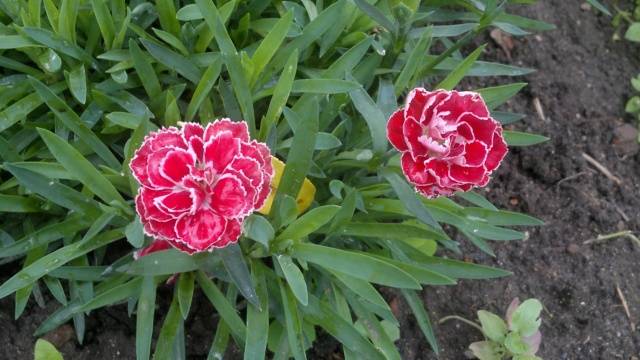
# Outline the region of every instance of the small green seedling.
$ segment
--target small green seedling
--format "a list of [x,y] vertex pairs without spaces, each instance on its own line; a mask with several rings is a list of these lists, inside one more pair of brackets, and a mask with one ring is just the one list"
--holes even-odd
[[[614,41],[620,39],[619,30],[624,29],[624,23],[628,24],[624,34],[624,39],[636,43],[640,43],[640,0],[634,0],[634,5],[631,11],[627,11],[621,10],[616,7],[617,13],[614,17],[612,23],[616,30],[613,37]],[[631,79],[631,84],[636,93],[636,94],[629,99],[626,104],[625,109],[626,112],[633,115],[638,121],[638,125],[640,128],[640,73],[639,75]],[[638,135],[638,142],[640,142],[640,135]]]
[[475,327],[483,333],[485,340],[472,343],[469,347],[471,355],[475,358],[482,360],[502,360],[506,359],[519,360],[543,360],[536,355],[541,342],[541,334],[539,330],[541,323],[540,314],[543,307],[540,301],[536,299],[529,299],[520,304],[519,298],[515,298],[507,309],[505,320],[495,314],[485,310],[479,310],[477,313],[480,324],[465,319],[457,316],[449,316],[442,319],[441,323],[450,319],[457,319]]
[[34,360],[63,360],[62,354],[58,351],[54,345],[47,341],[43,339],[37,339],[34,350]]
[[[627,102],[625,108],[625,112],[632,114],[638,121],[640,127],[640,73],[639,75],[631,79],[632,86],[636,92],[636,95],[632,96]],[[640,135],[638,135],[638,142],[640,142]],[[638,23],[639,29],[640,31],[640,23]]]

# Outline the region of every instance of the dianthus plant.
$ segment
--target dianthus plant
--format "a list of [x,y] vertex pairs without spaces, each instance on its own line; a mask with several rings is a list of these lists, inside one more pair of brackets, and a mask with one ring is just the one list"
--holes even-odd
[[[499,209],[483,197],[484,187],[502,191],[491,179],[506,175],[509,148],[545,141],[542,136],[513,131],[511,124],[525,116],[496,109],[526,85],[519,82],[476,90],[458,86],[464,77],[525,75],[529,69],[478,60],[485,46],[472,50],[470,41],[487,29],[497,27],[517,37],[549,25],[507,13],[507,3],[493,0],[427,1],[397,0],[231,1],[18,0],[0,2],[0,227],[0,261],[10,275],[0,284],[0,299],[14,295],[16,318],[24,312],[30,299],[59,302],[59,307],[37,327],[37,336],[72,320],[80,344],[85,339],[85,318],[101,307],[124,304],[136,323],[136,357],[184,358],[193,296],[206,296],[217,316],[211,327],[211,357],[222,356],[231,342],[245,354],[245,359],[307,357],[317,336],[335,336],[346,359],[400,359],[395,345],[400,325],[380,289],[388,286],[407,302],[432,350],[438,352],[436,337],[420,295],[424,286],[454,285],[460,279],[489,279],[508,275],[509,271],[460,260],[460,242],[469,242],[493,256],[489,241],[517,240],[526,235],[510,226],[541,225],[539,219]],[[171,304],[155,300],[172,290]]]

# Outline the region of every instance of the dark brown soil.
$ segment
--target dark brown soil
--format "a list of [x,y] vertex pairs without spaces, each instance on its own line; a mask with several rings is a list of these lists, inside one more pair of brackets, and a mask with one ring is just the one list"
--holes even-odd
[[[548,310],[543,315],[543,342],[539,355],[545,359],[637,359],[640,353],[640,333],[632,327],[640,322],[640,281],[638,277],[640,249],[627,239],[621,238],[594,245],[582,243],[597,236],[625,230],[640,231],[640,156],[637,151],[622,157],[612,146],[614,129],[625,122],[637,125],[624,114],[624,103],[630,96],[629,78],[640,71],[638,48],[627,43],[611,41],[613,30],[608,17],[580,9],[581,1],[567,1],[542,1],[522,9],[522,14],[556,24],[557,30],[517,39],[511,53],[514,64],[537,68],[537,72],[524,78],[530,85],[509,104],[510,110],[528,114],[524,122],[515,124],[515,129],[543,134],[552,138],[547,144],[512,150],[486,194],[496,205],[532,214],[547,222],[543,227],[530,229],[528,241],[497,244],[495,260],[468,246],[466,256],[478,262],[509,269],[515,275],[498,281],[466,281],[454,287],[426,289],[423,296],[435,320],[454,313],[473,320],[478,309],[485,309],[502,314],[512,299],[538,297]],[[442,350],[441,359],[464,359],[463,353],[470,342],[481,340],[481,334],[469,326],[454,321],[439,325],[437,331]],[[400,320],[405,323],[400,343],[406,359],[433,359],[415,322],[408,316]],[[581,153],[589,154],[621,179],[621,186],[614,183],[586,162]],[[489,56],[508,62],[502,50],[494,45]],[[616,288],[620,288],[629,307],[631,319],[627,317]],[[547,120],[538,117],[534,104],[537,97]]]
[[[579,8],[582,2],[574,0],[554,1],[549,0],[519,9],[524,15],[556,24],[557,30],[515,39],[511,63],[539,69],[524,79],[530,85],[508,105],[509,110],[526,113],[528,117],[513,128],[543,134],[553,139],[544,145],[512,150],[487,191],[487,196],[498,206],[535,215],[547,222],[544,227],[529,229],[529,239],[523,242],[494,243],[496,257],[492,258],[469,246],[465,247],[466,258],[477,262],[502,267],[514,272],[513,277],[489,281],[465,281],[453,287],[428,288],[422,293],[434,322],[447,315],[456,314],[473,320],[479,308],[502,313],[513,297],[538,297],[548,309],[543,314],[543,344],[539,355],[546,359],[636,359],[640,353],[640,335],[633,325],[640,322],[640,283],[637,273],[640,250],[627,239],[615,239],[599,244],[583,245],[584,241],[606,234],[626,230],[640,232],[640,156],[638,152],[622,155],[612,147],[615,127],[632,120],[624,115],[624,102],[630,95],[629,78],[640,71],[638,48],[623,42],[613,42],[610,18]],[[59,347],[67,359],[130,359],[135,357],[135,321],[127,317],[125,305],[95,312],[88,317],[85,345],[81,346],[71,339]],[[32,332],[51,310],[31,306],[20,320],[13,321],[13,299],[0,300],[0,359],[31,359],[34,340]],[[187,349],[191,359],[205,358],[215,329],[215,316],[209,306],[198,299],[194,304],[195,316],[188,323]],[[442,352],[439,359],[463,359],[468,344],[482,338],[476,330],[460,323],[448,322],[436,328]],[[399,345],[405,359],[435,359],[403,301],[397,300],[398,316],[403,326]],[[326,358],[338,348],[333,340],[321,338],[309,358]],[[619,186],[586,162],[581,153],[591,155],[622,181]],[[509,63],[500,47],[490,45],[488,57]],[[632,317],[627,318],[616,287],[624,294]],[[539,118],[534,105],[535,98],[540,100],[546,119]],[[69,339],[67,327],[55,333],[62,340]],[[493,79],[473,84],[483,86],[494,85]]]

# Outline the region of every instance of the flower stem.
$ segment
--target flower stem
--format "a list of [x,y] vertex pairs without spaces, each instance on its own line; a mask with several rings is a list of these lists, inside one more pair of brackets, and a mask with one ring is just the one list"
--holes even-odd
[[442,318],[439,320],[439,324],[443,324],[445,322],[449,320],[457,320],[465,323],[477,329],[484,334],[482,327],[478,324],[474,322],[457,315],[449,315],[451,316],[446,316]]

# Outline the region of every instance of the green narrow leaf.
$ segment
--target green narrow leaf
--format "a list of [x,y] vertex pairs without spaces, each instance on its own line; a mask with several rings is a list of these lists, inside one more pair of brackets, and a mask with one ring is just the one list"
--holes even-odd
[[37,212],[41,211],[39,203],[36,199],[29,197],[14,195],[8,195],[0,194],[0,213],[3,212],[26,213],[31,212]]
[[82,214],[86,214],[89,216],[96,214],[100,211],[97,203],[89,197],[57,181],[53,181],[48,178],[21,166],[16,164],[6,164],[2,167],[12,174],[18,181],[23,186],[31,191],[44,197],[48,200],[54,203]]
[[394,34],[398,32],[399,24],[394,20],[390,19],[377,8],[366,0],[354,0],[359,9],[376,22]]
[[385,299],[381,296],[374,286],[372,286],[369,282],[359,279],[348,274],[346,274],[329,270],[346,288],[355,293],[363,299],[387,311],[391,312],[391,310]]
[[[24,119],[33,111],[40,106],[43,102],[39,94],[30,94],[17,101],[10,106],[1,111],[0,112],[0,132],[4,131],[19,121]],[[66,88],[65,82],[60,82],[53,85],[48,89],[55,94],[59,93]]]
[[130,244],[136,248],[142,247],[144,240],[144,236],[143,227],[141,222],[139,216],[136,216],[134,220],[125,227],[125,233],[127,240]]
[[313,153],[313,148],[308,144],[315,144],[315,138],[318,131],[318,103],[314,102],[312,108],[307,109],[309,116],[303,121],[299,121],[298,115],[291,110],[285,109],[285,114],[298,120],[295,121],[299,124],[294,132],[294,139],[288,154],[287,161],[277,192],[274,207],[279,209],[279,199],[286,195],[295,198],[297,195],[308,172],[311,164]]
[[291,92],[296,93],[328,94],[335,94],[348,92],[356,90],[360,88],[360,86],[357,82],[337,79],[301,79],[299,80],[294,80],[292,86]]
[[7,49],[16,49],[28,47],[39,47],[42,46],[34,42],[27,37],[20,35],[0,35],[0,49],[4,50]]
[[87,82],[85,70],[84,65],[81,65],[70,72],[68,78],[68,85],[69,89],[76,100],[82,104],[85,104],[87,95]]
[[105,48],[108,49],[110,48],[114,38],[116,30],[114,21],[111,13],[108,8],[106,4],[106,0],[91,0],[91,4],[93,12],[98,24],[104,43]]
[[453,90],[468,72],[482,53],[484,50],[486,45],[482,45],[475,50],[462,61],[456,68],[449,72],[445,79],[444,79],[434,88],[449,90]]
[[[504,270],[476,264],[460,261],[425,255],[419,252],[410,252],[406,251],[407,255],[413,259],[421,266],[446,276],[456,279],[486,279],[497,278],[511,275],[511,273]],[[401,243],[398,244],[402,247]]]
[[77,232],[89,226],[85,217],[76,214],[76,216],[70,215],[65,221],[53,223],[43,227],[13,243],[4,247],[0,247],[0,258],[5,258],[19,255],[39,246],[45,245],[51,242],[65,237],[74,235]]
[[528,146],[537,144],[545,142],[551,139],[541,135],[527,133],[514,131],[504,130],[503,133],[505,140],[509,146]]
[[[294,50],[298,50],[300,54],[335,24],[335,20],[344,9],[346,5],[347,1],[340,0],[329,6],[323,11],[312,21],[305,27],[300,35],[286,45],[280,48],[272,60],[269,67],[272,71],[277,71],[281,69]],[[342,76],[344,71],[338,75]]]
[[79,281],[83,281],[96,282],[102,279],[102,275],[107,268],[106,266],[63,266],[50,272],[49,276],[63,279]]
[[[115,170],[119,170],[121,166],[119,162],[106,145],[98,138],[66,103],[56,95],[54,91],[35,78],[29,76],[29,81],[38,94],[49,107],[52,111],[64,124],[68,128],[80,137],[84,143],[90,146],[92,150],[106,162],[108,166]],[[65,144],[69,147],[72,146]]]
[[240,246],[236,243],[217,250],[219,253],[225,268],[233,282],[236,286],[241,294],[252,304],[260,309],[260,301],[255,291],[255,287],[253,283],[243,255]]
[[306,355],[304,347],[304,343],[301,314],[299,312],[296,301],[288,289],[283,286],[282,282],[278,280],[284,312],[287,337],[289,344],[289,349],[296,360],[306,360]]
[[189,56],[189,52],[181,40],[172,34],[168,32],[154,28],[151,30],[153,30],[157,37],[158,37],[178,51],[184,56]]
[[[113,242],[121,237],[121,231],[113,230],[98,235],[92,234],[81,241],[61,248],[46,255],[44,253],[38,254],[37,258],[27,264],[25,260],[25,267],[0,286],[0,299],[5,297],[17,290],[32,284],[43,276],[70,261],[89,252]],[[105,226],[99,226],[105,224],[97,221],[98,225],[92,230],[99,231]],[[92,231],[91,228],[88,233]]]
[[612,16],[611,12],[598,0],[586,0],[587,2],[603,13],[609,16]]
[[423,303],[420,299],[417,292],[403,289],[401,291],[403,296],[409,305],[416,319],[421,330],[431,347],[433,351],[437,354],[439,353],[439,349],[436,338],[434,334],[432,326],[427,313],[424,307]]
[[271,128],[277,125],[277,121],[285,107],[290,94],[297,69],[298,55],[298,51],[295,49],[287,61],[280,77],[274,89],[272,97],[266,114],[261,122],[259,139],[263,140],[266,139]]
[[[228,346],[229,335],[230,331],[229,327],[223,318],[218,321],[218,324],[213,342],[207,357],[207,360],[218,360],[223,358],[225,353]],[[231,302],[235,303],[237,292],[234,287],[228,287],[226,299]]]
[[407,273],[393,265],[371,256],[363,254],[319,245],[303,243],[299,243],[292,246],[293,251],[292,256],[296,258],[316,264],[328,269],[344,273],[357,278],[378,284],[383,285],[402,288],[417,289],[421,288],[417,280]]
[[193,296],[194,291],[195,275],[193,272],[187,272],[181,274],[178,281],[177,292],[177,296],[179,305],[180,313],[182,314],[182,318],[186,320],[188,316],[191,307]]
[[256,263],[252,263],[252,276],[253,280],[256,285],[256,292],[261,302],[260,307],[256,307],[251,304],[247,305],[247,337],[244,349],[244,360],[260,360],[265,358],[268,338],[269,338],[269,296],[265,276],[261,265],[257,265]]
[[223,359],[226,352],[228,346],[229,334],[230,332],[229,327],[224,320],[219,320],[218,325],[216,329],[215,336],[213,340],[212,345],[208,354],[207,360],[216,360]]
[[323,301],[319,301],[316,297],[310,297],[310,305],[304,309],[305,313],[305,318],[310,322],[320,326],[326,331],[337,339],[345,346],[359,356],[359,358],[370,360],[384,360],[385,358],[370,342],[365,339],[353,325],[345,320],[333,310],[332,306]]
[[68,304],[64,289],[59,279],[51,276],[44,276],[42,279],[50,292],[58,302],[64,306]]
[[276,258],[291,290],[300,303],[305,307],[308,303],[308,294],[306,282],[303,274],[290,257],[286,255],[275,255]]
[[130,27],[131,18],[133,13],[131,11],[127,11],[126,17],[121,22],[120,29],[117,33],[113,41],[112,48],[117,49],[121,48],[124,42],[126,34]]
[[[272,58],[283,42],[291,26],[293,18],[293,13],[290,9],[283,17],[279,19],[264,38],[252,56],[253,67],[253,75],[249,85],[253,86],[264,69]],[[291,66],[288,60],[285,70],[285,73],[287,70],[287,66]],[[295,68],[293,72],[295,73]]]
[[256,214],[252,214],[244,221],[243,229],[245,236],[258,242],[265,246],[268,250],[270,241],[273,240],[275,232],[270,222],[265,218]]
[[[96,296],[84,305],[82,303],[82,299],[77,298],[70,302],[68,305],[57,310],[52,314],[39,326],[34,335],[37,336],[47,333],[70,319],[76,313],[84,311],[89,311],[93,309],[116,303],[124,300],[139,292],[142,278],[138,278],[123,284],[110,282],[108,280],[96,288]],[[117,281],[118,278],[111,278]]]
[[130,263],[117,268],[117,271],[133,275],[141,275],[145,276],[154,275],[168,275],[192,271],[198,269],[201,263],[206,263],[207,257],[202,255],[196,256],[192,256],[172,248],[167,250],[155,252],[142,257]]
[[441,241],[445,239],[443,235],[435,232],[424,227],[406,224],[391,223],[369,222],[352,222],[341,227],[340,234],[347,236],[365,237],[386,239],[393,240],[404,240],[408,238],[433,239]]
[[452,285],[457,284],[455,280],[451,278],[427,269],[416,264],[412,264],[408,258],[402,258],[403,261],[393,259],[380,255],[370,255],[395,266],[405,271],[422,284],[429,285]]
[[196,85],[200,81],[202,74],[200,70],[192,61],[181,55],[151,41],[144,39],[140,39],[143,45],[151,55],[158,61],[170,69],[175,71]]
[[397,348],[383,327],[382,324],[373,313],[367,310],[358,299],[348,293],[344,294],[349,298],[349,303],[358,318],[358,323],[363,325],[371,340],[376,346],[385,356],[388,360],[400,360],[401,356]]
[[340,209],[340,206],[334,205],[325,205],[312,209],[289,225],[282,233],[278,235],[277,240],[284,240],[288,239],[295,240],[299,240],[312,233],[330,221]]
[[199,20],[203,18],[201,13],[199,9],[196,4],[190,4],[184,6],[177,11],[176,16],[177,19],[184,22],[189,21],[195,20]]
[[220,57],[216,57],[204,73],[198,84],[188,105],[185,117],[185,121],[191,121],[194,117],[205,99],[211,91],[221,72],[222,62]]
[[476,192],[472,191],[466,192],[460,192],[456,193],[456,196],[461,198],[473,204],[481,207],[487,209],[497,211],[498,209],[490,202],[484,197]]
[[155,309],[156,289],[155,280],[153,276],[144,276],[142,281],[138,303],[136,319],[136,356],[137,360],[146,360],[150,357],[154,318]]
[[503,226],[515,226],[519,225],[526,226],[538,226],[545,225],[543,221],[528,215],[518,213],[509,211],[499,210],[493,210],[476,207],[465,207],[463,211],[466,215],[483,219],[492,225]]
[[256,136],[255,113],[254,115],[253,101],[250,90],[247,77],[240,61],[240,57],[237,53],[229,54],[223,53],[223,58],[233,86],[234,91],[244,119],[248,124],[251,136]]
[[129,53],[134,65],[136,72],[140,79],[142,84],[150,99],[156,98],[162,91],[161,85],[153,68],[148,59],[144,56],[142,51],[134,39],[129,39]]
[[198,270],[196,277],[198,283],[207,297],[223,319],[228,325],[232,333],[240,340],[244,343],[246,340],[246,327],[242,320],[238,315],[234,306],[224,296],[218,288],[207,276],[204,272]]
[[53,133],[41,128],[37,128],[38,132],[55,158],[73,175],[106,203],[109,204],[116,202],[124,205],[126,202],[111,183],[87,160],[73,147]]
[[[34,289],[34,283],[38,278],[32,279],[31,277],[24,279],[20,279],[15,275],[0,286],[0,298],[3,298],[9,295],[15,291],[15,304],[14,319],[18,319],[26,308],[27,303]],[[28,252],[22,268],[21,272],[26,273],[32,264],[36,263],[40,258],[46,254],[47,248],[46,244],[41,246],[35,247]]]
[[[387,120],[385,116],[367,92],[361,85],[358,89],[348,92],[356,108],[366,122],[370,131],[373,144],[373,150],[378,153],[384,153],[387,149],[386,126]],[[355,78],[349,76],[349,80],[355,81]]]
[[240,57],[227,31],[223,20],[218,10],[211,0],[196,0],[196,3],[204,17],[205,21],[213,33],[216,41],[220,50],[230,78],[233,85],[233,89],[241,109],[244,119],[249,125],[250,133],[255,137],[255,118],[253,106],[253,100],[250,92],[249,79],[241,64]]
[[441,226],[437,223],[429,211],[418,197],[417,193],[396,173],[386,168],[381,170],[382,175],[390,184],[401,202],[405,205],[406,209],[423,223],[436,229],[441,231]]
[[173,347],[181,324],[183,320],[180,316],[180,311],[178,303],[178,296],[179,288],[174,289],[174,296],[159,333],[153,358],[155,360],[173,360]]
[[[52,33],[51,31],[43,29],[30,27],[24,27],[23,30],[31,39],[51,49],[69,56],[90,65],[95,68],[98,68],[97,62],[85,50],[74,44]],[[73,34],[75,34],[74,30]]]
[[58,34],[63,38],[70,41],[74,44],[76,43],[76,26],[77,18],[79,7],[79,2],[76,0],[62,0],[60,6],[60,13],[63,15],[59,17],[58,22]]
[[44,5],[47,18],[54,32],[57,32],[58,25],[59,11],[56,5],[54,4],[53,0],[44,0]]
[[166,100],[164,116],[164,126],[176,126],[181,121],[180,110],[177,104],[177,100],[171,91],[167,91]]
[[423,33],[415,47],[412,49],[404,66],[397,78],[395,82],[395,93],[398,95],[405,91],[412,84],[410,83],[418,71],[430,46],[432,38],[432,27],[428,27]]
[[494,109],[505,102],[520,91],[523,88],[528,84],[525,83],[515,83],[511,84],[493,87],[478,89],[477,92],[480,93],[484,100],[490,110]]
[[160,23],[163,29],[172,34],[176,36],[180,36],[180,24],[178,20],[177,21],[176,11],[173,0],[156,0],[156,7],[158,14]]

